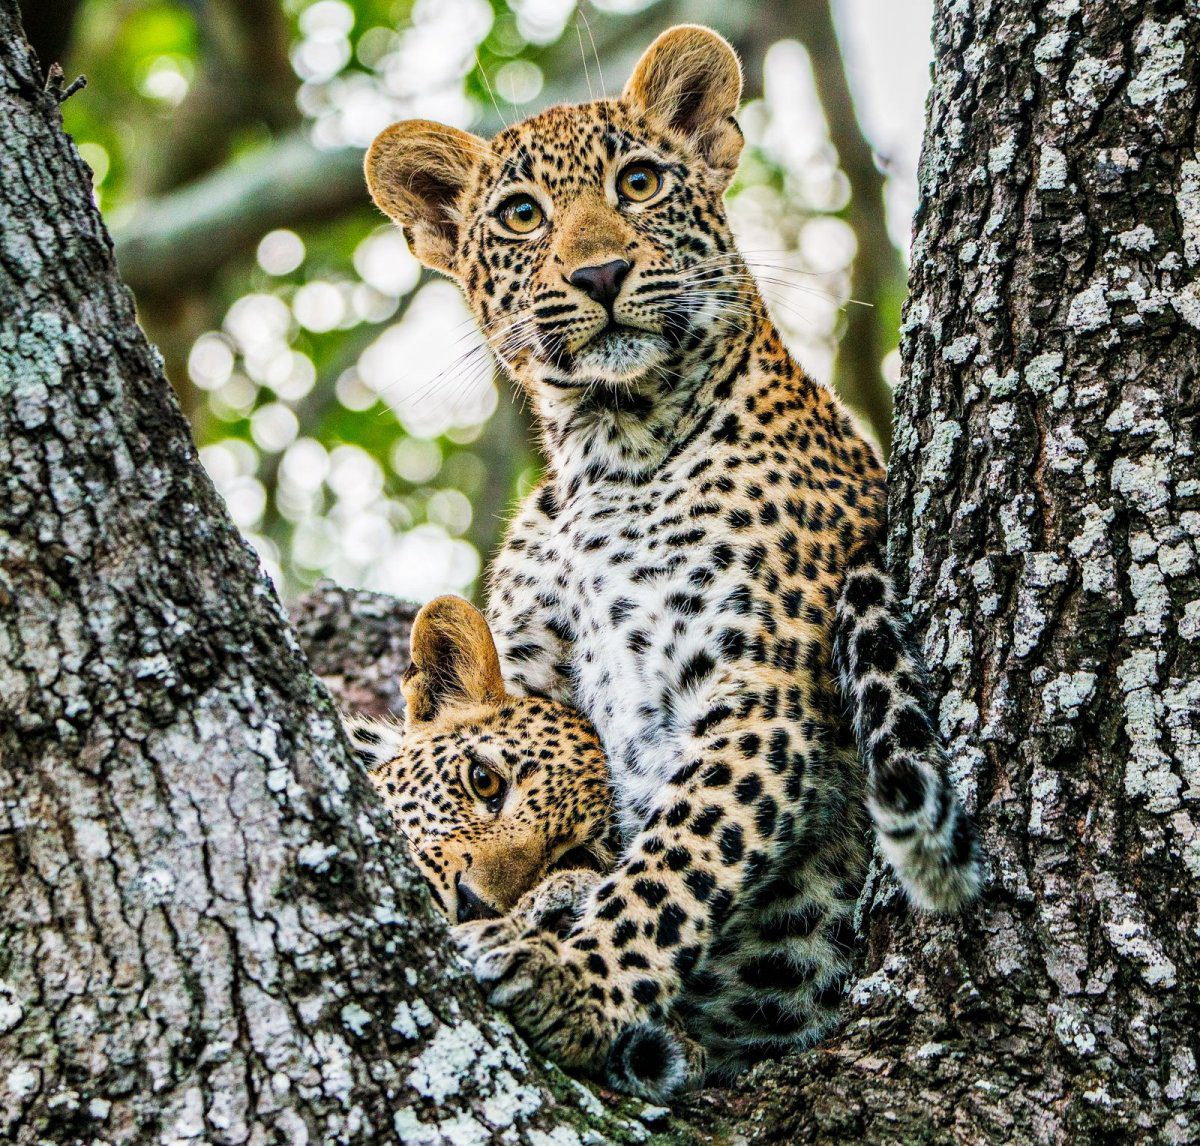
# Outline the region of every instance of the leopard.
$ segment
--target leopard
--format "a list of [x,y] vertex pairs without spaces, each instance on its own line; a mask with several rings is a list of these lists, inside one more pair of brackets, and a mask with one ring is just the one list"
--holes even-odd
[[[400,833],[437,909],[452,923],[507,918],[525,928],[562,933],[574,922],[579,905],[614,866],[619,850],[610,776],[600,739],[589,721],[569,705],[533,696],[513,696],[505,689],[493,638],[483,615],[460,596],[442,595],[420,608],[412,623],[409,664],[401,683],[403,719],[342,710],[340,715],[349,743]],[[655,1083],[665,1074],[676,1080],[671,1089],[700,1085],[706,1074],[705,1050],[676,1022],[656,1030],[652,1072]],[[612,1087],[650,1094],[652,1089],[634,1071],[604,1079]]]
[[400,686],[405,702],[403,720],[343,711],[341,721],[353,749],[399,832],[438,909],[452,922],[492,919],[511,914],[527,921],[560,919],[590,886],[592,875],[612,868],[619,847],[607,761],[595,730],[577,710],[553,700],[507,694],[491,632],[482,614],[464,599],[445,594],[424,605],[414,618],[410,639],[410,662]]
[[834,1026],[856,953],[855,908],[872,856],[872,836],[916,909],[960,911],[984,886],[983,850],[952,780],[922,653],[886,557],[886,472],[878,453],[831,389],[813,380],[789,352],[733,236],[723,202],[740,160],[741,63],[729,43],[709,28],[685,25],[665,31],[642,55],[620,95],[548,108],[485,139],[454,126],[410,119],[384,129],[369,147],[364,166],[370,194],[424,265],[456,280],[500,367],[533,409],[546,472],[518,507],[490,571],[485,610],[509,692],[569,704],[593,724],[608,762],[621,850],[614,868],[585,897],[566,932],[507,917],[458,923],[454,936],[482,986],[539,1052],[587,1075],[635,1078],[630,1088],[664,1098],[684,1082],[669,1066],[663,1031],[679,1025],[706,1050],[708,1077],[726,1080],[758,1061],[812,1045]]

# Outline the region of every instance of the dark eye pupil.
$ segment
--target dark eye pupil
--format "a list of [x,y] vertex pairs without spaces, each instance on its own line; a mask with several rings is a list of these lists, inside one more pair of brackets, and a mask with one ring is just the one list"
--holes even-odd
[[630,184],[634,190],[644,190],[649,181],[647,174],[641,171],[633,173],[630,177]]

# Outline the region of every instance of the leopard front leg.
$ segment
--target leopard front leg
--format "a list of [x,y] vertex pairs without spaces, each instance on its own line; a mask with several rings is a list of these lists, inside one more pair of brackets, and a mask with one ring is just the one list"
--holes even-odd
[[[510,920],[475,927],[459,939],[493,1004],[504,1008],[536,1048],[566,1066],[601,1075],[624,1031],[671,1029],[671,1007],[689,974],[698,967],[745,884],[764,874],[783,843],[794,839],[798,809],[784,807],[789,768],[804,766],[805,752],[789,750],[789,732],[785,727],[731,728],[725,720],[718,734],[709,736],[705,754],[681,765],[665,786],[658,806],[614,873],[589,896],[578,922],[563,938],[537,926],[523,929]],[[663,1086],[646,1085],[641,1093],[666,1095],[679,1077],[663,1063]]]

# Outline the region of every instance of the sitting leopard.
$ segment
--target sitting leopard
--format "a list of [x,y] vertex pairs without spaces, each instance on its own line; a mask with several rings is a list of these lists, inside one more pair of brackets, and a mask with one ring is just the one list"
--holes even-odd
[[365,170],[374,201],[401,226],[417,258],[457,280],[502,366],[529,397],[538,421],[548,472],[517,513],[491,574],[488,615],[509,690],[574,705],[597,729],[610,766],[623,851],[615,870],[589,895],[566,935],[509,918],[461,923],[459,939],[479,979],[536,1046],[564,1064],[595,1072],[645,1054],[645,1034],[677,1019],[705,1046],[717,1074],[812,1041],[833,1023],[850,959],[852,912],[868,866],[868,817],[910,898],[924,908],[955,910],[977,894],[982,871],[974,832],[948,780],[922,664],[883,559],[886,502],[883,467],[837,400],[791,358],[733,241],[722,202],[743,145],[734,116],[741,94],[740,64],[726,41],[706,28],[677,27],[651,44],[619,98],[552,108],[487,140],[448,126],[413,120],[388,127],[370,147]]

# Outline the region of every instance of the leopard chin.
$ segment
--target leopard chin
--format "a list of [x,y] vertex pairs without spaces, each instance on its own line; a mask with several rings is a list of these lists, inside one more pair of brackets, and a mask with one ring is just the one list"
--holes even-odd
[[577,351],[574,356],[575,374],[592,382],[615,384],[632,382],[666,366],[670,348],[662,335],[626,327],[606,329]]

